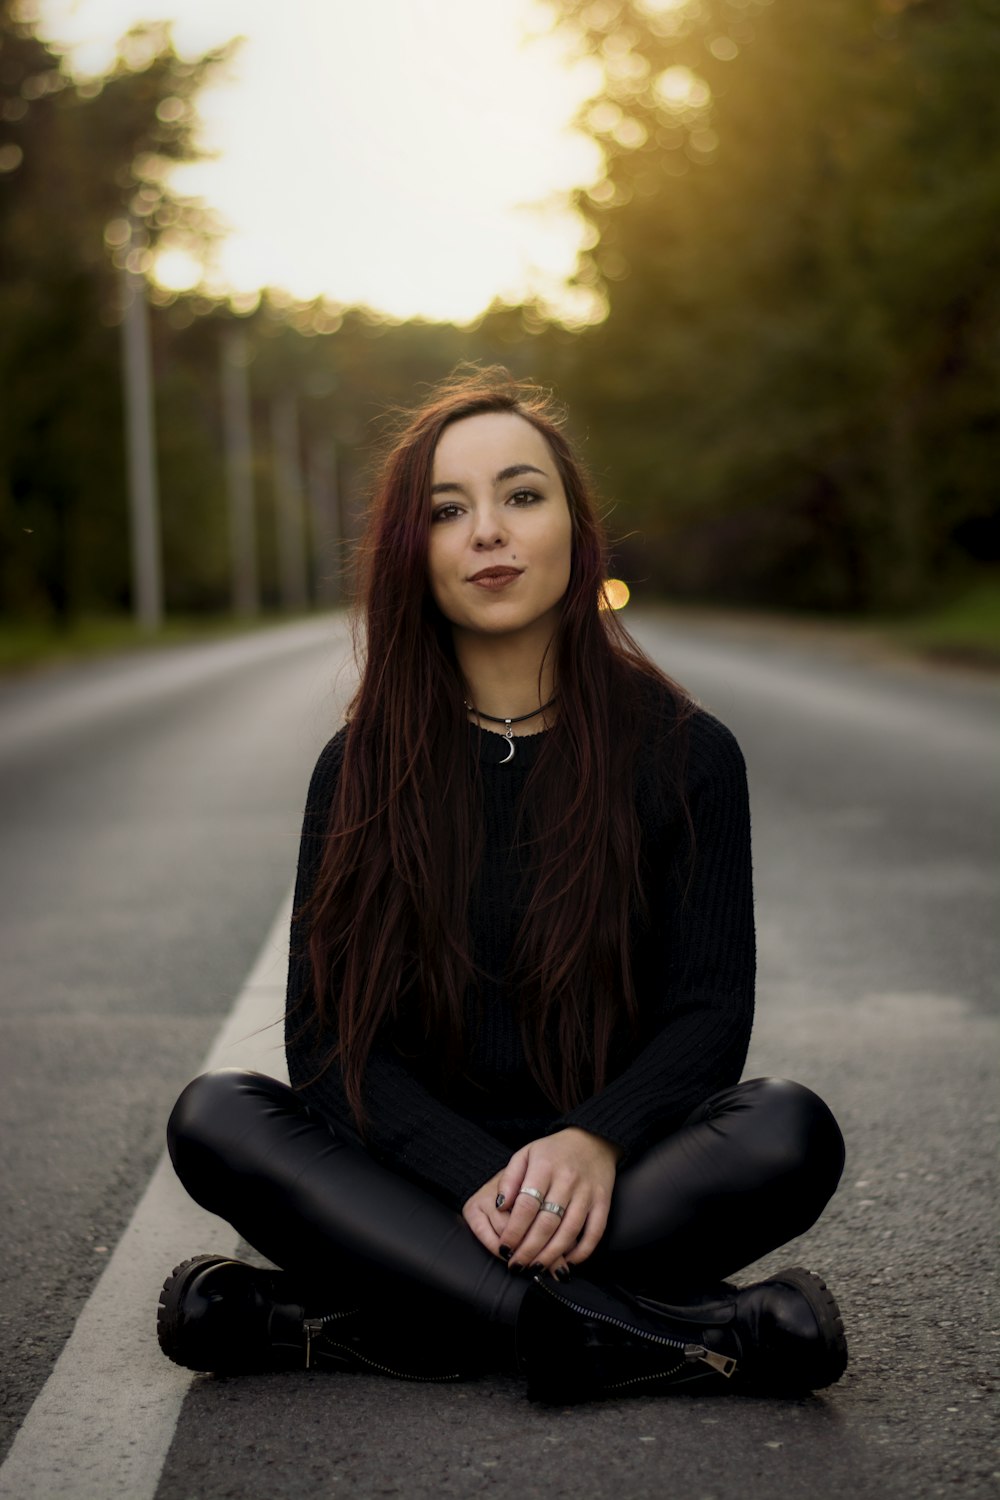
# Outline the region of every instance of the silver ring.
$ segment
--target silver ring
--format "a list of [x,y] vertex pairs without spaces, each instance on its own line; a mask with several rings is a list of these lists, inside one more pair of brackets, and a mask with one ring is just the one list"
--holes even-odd
[[565,1212],[565,1206],[552,1201],[546,1201],[542,1203],[540,1211],[552,1213],[561,1219]]
[[525,1195],[533,1198],[541,1205],[544,1200],[544,1194],[537,1189],[532,1187],[527,1187],[520,1190],[516,1196]]

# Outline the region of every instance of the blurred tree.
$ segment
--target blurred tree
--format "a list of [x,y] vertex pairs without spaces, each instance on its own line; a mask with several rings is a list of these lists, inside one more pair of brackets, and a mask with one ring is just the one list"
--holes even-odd
[[297,305],[289,295],[272,289],[254,313],[242,320],[251,356],[250,381],[254,410],[258,518],[264,599],[275,605],[279,597],[273,545],[275,488],[268,434],[270,405],[276,397],[291,392],[297,397],[304,470],[309,471],[311,455],[326,448],[335,462],[338,514],[330,520],[340,532],[339,543],[319,565],[335,571],[345,591],[349,580],[349,550],[358,535],[380,439],[391,408],[410,405],[461,360],[501,361],[523,374],[531,374],[534,339],[523,327],[519,309],[497,305],[469,328],[417,319],[395,321],[364,307],[345,308],[321,301]]
[[922,601],[947,579],[962,548],[989,552],[989,516],[996,518],[1000,387],[1000,89],[1000,5],[989,0],[558,0],[558,15],[603,62],[607,82],[581,121],[606,150],[607,178],[577,202],[597,231],[577,278],[607,300],[609,316],[562,354],[563,387],[590,430],[597,469],[612,478],[624,529],[634,522],[645,536],[634,566],[677,591],[842,608],[901,607]]
[[[0,0],[0,342],[0,612],[10,617],[67,620],[83,612],[128,609],[129,566],[119,343],[120,267],[149,272],[155,249],[178,246],[198,256],[216,228],[202,205],[177,197],[168,186],[169,164],[193,157],[194,100],[209,71],[225,60],[230,48],[189,63],[176,57],[164,26],[141,26],[123,39],[117,64],[103,80],[73,81],[58,56],[37,37],[31,5]],[[368,478],[368,454],[386,406],[413,401],[421,381],[434,382],[460,359],[475,356],[517,363],[519,345],[530,341],[518,309],[499,306],[471,329],[421,321],[397,322],[365,308],[344,308],[328,302],[301,303],[277,289],[239,310],[196,293],[176,294],[150,283],[165,584],[168,608],[190,612],[227,609],[230,585],[219,365],[221,342],[237,321],[248,343],[259,557],[264,604],[280,607],[274,523],[275,486],[268,425],[272,401],[290,392],[297,397],[303,471],[314,461],[332,464],[340,515],[328,518],[349,543],[357,531]],[[347,548],[326,535],[318,568],[340,572]]]
[[[470,327],[389,320],[367,309],[297,301],[276,290],[239,312],[251,359],[260,568],[265,603],[278,602],[268,410],[278,394],[296,394],[304,466],[333,461],[346,537],[355,533],[382,411],[411,401],[461,359],[499,360],[564,394],[600,485],[613,500],[623,570],[678,592],[844,608],[902,605],[924,599],[966,555],[996,559],[1000,318],[1000,89],[1000,0],[552,0],[561,21],[603,59],[607,83],[582,120],[606,150],[607,179],[577,200],[594,227],[577,275],[609,317],[581,335],[547,324],[538,307],[496,304]],[[0,0],[0,541],[0,609],[11,615],[55,616],[128,606],[128,575],[116,265],[147,271],[157,245],[198,251],[215,229],[204,208],[169,191],[169,163],[191,158],[196,93],[227,50],[188,64],[177,57],[163,26],[132,31],[106,79],[74,82],[36,33],[29,0]],[[226,609],[229,593],[218,348],[238,309],[151,286],[167,599],[172,609]]]
[[123,40],[115,67],[105,79],[73,83],[55,53],[36,36],[34,8],[24,0],[0,0],[0,351],[0,559],[0,608],[9,615],[66,619],[89,608],[126,604],[129,586],[118,331],[119,280],[112,262],[146,270],[154,248],[165,239],[197,246],[213,229],[202,206],[174,195],[165,182],[168,164],[196,156],[192,135],[194,99],[209,70],[226,56],[225,50],[188,64],[176,56],[165,26],[139,27]]

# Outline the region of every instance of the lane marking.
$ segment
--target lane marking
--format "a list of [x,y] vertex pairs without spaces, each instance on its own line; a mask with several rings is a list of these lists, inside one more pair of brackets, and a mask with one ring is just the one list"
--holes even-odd
[[[165,1150],[109,1262],[82,1311],[66,1345],[20,1429],[0,1471],[1,1500],[99,1500],[153,1500],[192,1374],[175,1366],[160,1353],[155,1334],[156,1295],[172,1266],[196,1252],[233,1254],[237,1246],[236,1231],[195,1204],[178,1183]],[[284,1012],[288,934],[293,894],[289,889],[256,960],[200,1071],[227,1066],[251,1067],[287,1081],[281,1027],[269,1025]]]

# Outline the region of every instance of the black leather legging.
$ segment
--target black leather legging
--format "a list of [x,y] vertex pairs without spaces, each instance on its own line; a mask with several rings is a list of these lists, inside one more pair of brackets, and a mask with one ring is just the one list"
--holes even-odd
[[[197,1077],[182,1093],[170,1117],[167,1143],[182,1184],[199,1204],[225,1219],[268,1259],[333,1297],[337,1284],[403,1304],[446,1305],[453,1314],[508,1340],[527,1284],[480,1244],[459,1214],[429,1193],[344,1141],[286,1085],[258,1073],[229,1068]],[[844,1166],[844,1139],[824,1101],[801,1084],[759,1078],[721,1091],[704,1102],[680,1128],[619,1170],[606,1235],[581,1274],[676,1299],[687,1287],[724,1277],[812,1226],[835,1189]]]

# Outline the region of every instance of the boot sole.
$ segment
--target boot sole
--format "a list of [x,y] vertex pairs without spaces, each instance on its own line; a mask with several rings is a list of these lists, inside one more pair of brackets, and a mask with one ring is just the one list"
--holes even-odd
[[808,1372],[808,1390],[818,1390],[833,1384],[843,1376],[848,1364],[848,1351],[843,1322],[838,1303],[820,1276],[801,1267],[793,1267],[784,1269],[768,1277],[768,1281],[777,1281],[792,1286],[802,1294],[811,1309],[826,1343],[825,1349],[817,1352],[817,1356]]
[[192,1276],[209,1263],[221,1263],[228,1258],[218,1255],[200,1254],[180,1262],[166,1279],[161,1290],[157,1313],[157,1337],[161,1351],[173,1362],[185,1368],[205,1372],[210,1368],[202,1362],[196,1362],[184,1346],[186,1341],[180,1315],[182,1301]]
[[[182,1317],[183,1302],[192,1279],[208,1265],[226,1264],[231,1258],[215,1254],[200,1254],[180,1262],[166,1279],[161,1290],[157,1313],[157,1339],[163,1354],[181,1367],[201,1373],[224,1375],[265,1373],[277,1369],[299,1369],[304,1367],[304,1348],[297,1344],[272,1343],[267,1353],[255,1358],[244,1351],[231,1352],[227,1357],[216,1350],[211,1358],[198,1353]],[[316,1349],[314,1361],[317,1367],[344,1372],[375,1370],[413,1380],[455,1380],[463,1377],[459,1374],[405,1374],[358,1355],[346,1346],[331,1346],[325,1349],[322,1345]]]

